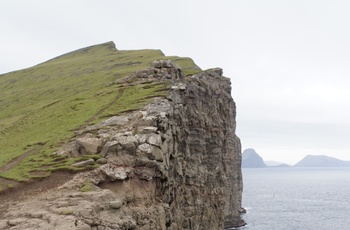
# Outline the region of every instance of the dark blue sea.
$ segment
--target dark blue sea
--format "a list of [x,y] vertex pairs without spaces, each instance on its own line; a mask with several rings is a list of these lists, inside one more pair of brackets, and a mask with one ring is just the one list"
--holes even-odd
[[248,225],[238,229],[241,230],[322,230],[346,230],[350,229],[350,168],[291,168],[273,168],[251,169],[243,169],[244,192],[243,193],[243,205],[248,212],[242,216]]

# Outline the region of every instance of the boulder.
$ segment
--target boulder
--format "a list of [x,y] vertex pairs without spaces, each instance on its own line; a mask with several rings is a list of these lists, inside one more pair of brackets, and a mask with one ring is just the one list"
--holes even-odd
[[101,158],[96,161],[98,164],[106,164],[107,163],[107,159],[103,158]]
[[109,141],[111,142],[106,142],[102,149],[102,152],[101,150],[100,154],[102,157],[106,157],[108,155],[115,155],[117,151],[117,147],[118,143],[117,141]]
[[127,116],[114,116],[104,121],[99,125],[101,126],[110,126],[121,125],[125,125],[129,120]]
[[123,201],[119,199],[115,199],[117,200],[112,201],[109,203],[109,207],[112,209],[120,209],[123,205]]
[[160,147],[161,143],[161,139],[160,135],[154,134],[150,134],[147,140],[147,143],[154,146],[159,147]]
[[79,162],[72,164],[72,166],[77,167],[81,167],[89,165],[93,165],[95,163],[94,159],[90,159],[88,160]]
[[[134,136],[120,136],[118,139],[118,141],[119,143],[122,148],[123,153],[129,154],[131,155],[135,155],[136,153],[136,149],[138,142],[137,138]],[[119,155],[119,152],[118,153]]]
[[102,145],[102,140],[98,139],[99,138],[88,137],[84,137],[82,138],[78,138],[76,141],[76,150],[82,155],[89,155],[98,153]]
[[152,151],[151,145],[146,143],[139,145],[138,148],[141,152],[146,153],[151,153]]
[[27,219],[25,218],[15,218],[17,219],[13,219],[9,220],[7,224],[10,226],[15,226],[27,221]]
[[128,176],[128,174],[130,171],[130,170],[124,167],[120,167],[114,166],[107,164],[105,165],[100,167],[101,172],[111,181],[121,180],[125,180]]
[[141,133],[145,134],[156,133],[157,131],[157,127],[151,126],[142,126],[138,128],[138,132]]

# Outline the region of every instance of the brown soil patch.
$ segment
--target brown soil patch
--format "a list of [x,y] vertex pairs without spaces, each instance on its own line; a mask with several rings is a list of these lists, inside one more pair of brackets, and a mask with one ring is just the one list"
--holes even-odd
[[[12,183],[13,187],[4,190],[0,192],[0,219],[5,217],[4,216],[7,212],[8,206],[13,202],[18,202],[25,199],[29,197],[35,196],[47,191],[47,190],[56,188],[62,185],[69,180],[72,179],[75,173],[71,172],[55,172],[48,177],[20,183],[18,182],[7,180],[7,184]],[[0,183],[3,183],[4,178],[0,178]]]
[[[0,192],[0,200],[2,201],[17,200],[21,199],[41,193],[53,188],[59,187],[69,180],[72,179],[75,173],[71,172],[54,172],[49,177],[38,179],[33,180],[26,182],[18,183],[20,182],[14,182],[18,184],[16,184],[11,188],[6,189]],[[5,180],[2,177],[1,180]],[[13,181],[7,182],[12,183]]]

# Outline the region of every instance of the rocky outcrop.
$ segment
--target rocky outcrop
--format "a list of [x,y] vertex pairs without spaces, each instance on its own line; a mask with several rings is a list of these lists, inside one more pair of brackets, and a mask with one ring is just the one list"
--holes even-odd
[[[168,150],[170,162],[169,172],[171,199],[177,200],[171,206],[174,219],[172,222],[177,224],[173,229],[217,229],[239,225],[239,211],[241,207],[242,178],[240,169],[241,151],[240,142],[235,133],[235,106],[230,94],[231,90],[229,79],[222,77],[222,69],[213,69],[193,76],[175,86],[175,90],[170,92],[171,104],[173,108],[171,133],[173,137],[171,142],[175,144],[175,148]],[[179,210],[179,205],[183,207]]]
[[[226,227],[240,226],[245,224],[240,217],[242,189],[241,160],[241,148],[239,139],[235,134],[235,105],[230,94],[230,80],[222,76],[222,70],[217,68],[186,77],[178,67],[169,61],[157,61],[152,63],[151,68],[128,77],[124,82],[149,82],[167,81],[169,92],[166,98],[156,98],[141,110],[133,112],[126,116],[115,116],[97,125],[86,127],[80,134],[76,141],[68,144],[69,149],[58,151],[57,154],[80,155],[99,153],[104,160],[98,160],[103,164],[93,171],[80,173],[56,190],[44,193],[32,200],[27,200],[13,204],[0,224],[0,229],[132,229],[167,229],[171,230],[184,229],[222,229]],[[94,161],[83,161],[81,164],[90,164]]]

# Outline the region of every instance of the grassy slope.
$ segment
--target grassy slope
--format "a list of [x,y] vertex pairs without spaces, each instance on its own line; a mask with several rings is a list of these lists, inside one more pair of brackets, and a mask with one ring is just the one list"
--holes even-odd
[[[171,59],[184,69],[185,73],[191,74],[199,69],[190,58],[164,57],[161,51],[157,50],[118,51],[112,42],[102,44],[85,48],[63,55],[31,68],[0,75],[0,167],[7,164],[12,160],[28,151],[33,152],[15,167],[10,170],[0,173],[2,177],[19,180],[26,180],[37,176],[46,175],[51,171],[63,168],[69,168],[73,160],[55,156],[51,153],[63,143],[73,137],[73,131],[83,124],[114,100],[118,94],[121,86],[108,84],[135,71],[148,68],[151,61],[159,59]],[[163,86],[160,84],[156,85],[135,86],[126,88],[117,103],[107,110],[108,114],[116,114],[133,109],[139,108],[148,97],[158,95]]]

